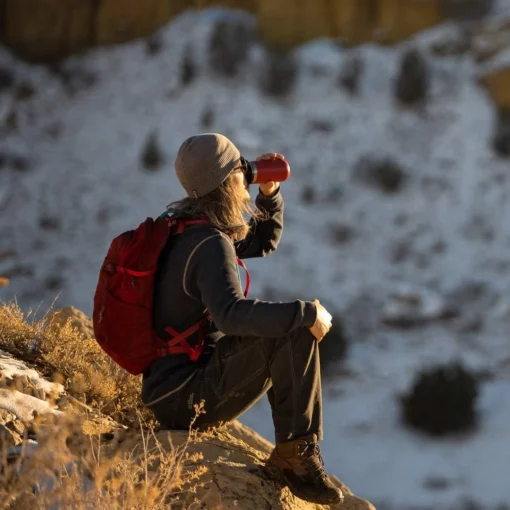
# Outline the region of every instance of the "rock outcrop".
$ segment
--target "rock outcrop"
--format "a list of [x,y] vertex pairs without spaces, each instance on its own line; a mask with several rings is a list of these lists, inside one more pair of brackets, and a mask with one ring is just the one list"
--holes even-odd
[[[265,440],[251,429],[236,421],[227,426],[208,433],[194,435],[191,441],[186,431],[158,431],[152,441],[158,441],[160,445],[172,444],[175,450],[184,446],[188,455],[182,466],[184,478],[190,478],[196,492],[192,494],[209,510],[251,509],[256,510],[266,508],[285,510],[317,510],[330,507],[308,503],[295,497],[287,488],[282,488],[279,482],[267,478],[263,471],[262,467],[272,448],[272,444]],[[357,497],[344,485],[334,477],[335,484],[342,489],[345,497],[341,510],[375,510],[374,506],[367,501]],[[127,451],[136,451],[136,445],[128,440],[121,447]],[[189,495],[183,498],[187,503],[192,501]],[[182,488],[191,489],[189,481]]]
[[206,0],[189,1],[185,0],[145,0],[141,2],[134,0],[124,0],[120,2],[116,0],[42,0],[35,3],[31,0],[6,0],[0,4],[0,17],[3,18],[0,27],[0,41],[10,47],[26,59],[37,61],[45,61],[58,59],[84,50],[97,45],[112,44],[128,41],[140,37],[146,37],[185,9],[194,8],[204,8],[214,4],[219,4],[249,11],[254,9],[254,0],[228,0],[217,2]]

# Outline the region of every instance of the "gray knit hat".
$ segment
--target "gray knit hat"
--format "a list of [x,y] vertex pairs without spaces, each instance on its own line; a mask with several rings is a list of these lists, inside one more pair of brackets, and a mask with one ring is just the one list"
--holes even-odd
[[175,170],[179,180],[189,197],[200,197],[216,189],[227,177],[239,162],[241,156],[239,151],[233,143],[226,137],[220,134],[212,133],[206,133],[191,137],[184,141],[179,150],[175,162]]

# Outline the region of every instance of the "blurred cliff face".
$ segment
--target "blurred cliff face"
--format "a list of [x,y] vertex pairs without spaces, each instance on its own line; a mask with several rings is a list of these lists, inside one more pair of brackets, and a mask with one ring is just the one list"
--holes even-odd
[[113,44],[147,36],[186,9],[209,7],[213,5],[238,9],[254,14],[263,39],[272,46],[281,49],[287,49],[315,38],[324,37],[337,37],[350,45],[372,40],[384,43],[398,42],[421,30],[435,25],[447,18],[464,19],[479,19],[489,12],[493,4],[492,0],[363,0],[347,0],[340,2],[331,2],[327,0],[285,0],[278,2],[271,0],[196,0],[146,1],[86,0],[77,1],[47,0],[43,3],[30,0],[4,0],[3,22],[0,26],[0,40],[25,58],[36,61],[50,61],[76,53],[97,45]]

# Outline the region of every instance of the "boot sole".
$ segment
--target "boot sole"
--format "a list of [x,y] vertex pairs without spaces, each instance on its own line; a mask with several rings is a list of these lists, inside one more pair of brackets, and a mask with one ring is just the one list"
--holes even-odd
[[283,471],[273,466],[267,464],[262,468],[268,477],[274,480],[279,482],[283,485],[287,487],[291,491],[293,495],[301,499],[310,503],[325,505],[338,505],[342,504],[344,500],[343,495],[340,497],[333,500],[325,498],[313,498],[292,486],[291,482],[289,480],[285,475]]

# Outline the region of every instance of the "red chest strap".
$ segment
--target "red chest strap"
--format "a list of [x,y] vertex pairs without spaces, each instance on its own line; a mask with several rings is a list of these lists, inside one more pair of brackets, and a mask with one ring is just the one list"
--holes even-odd
[[[165,348],[161,348],[157,350],[158,357],[165,356],[169,354],[188,354],[191,361],[197,361],[204,350],[205,340],[205,335],[204,331],[207,324],[213,322],[207,310],[206,309],[201,319],[197,323],[180,333],[171,327],[165,328],[165,331],[172,336],[172,340],[167,341]],[[205,219],[191,220],[176,220],[168,218],[170,225],[177,226],[174,234],[181,234],[187,226],[198,224],[210,223]],[[244,293],[245,299],[248,295],[251,280],[249,272],[245,264],[238,258],[236,263],[246,271],[246,283]],[[198,341],[196,345],[190,346],[186,339],[198,331]]]

